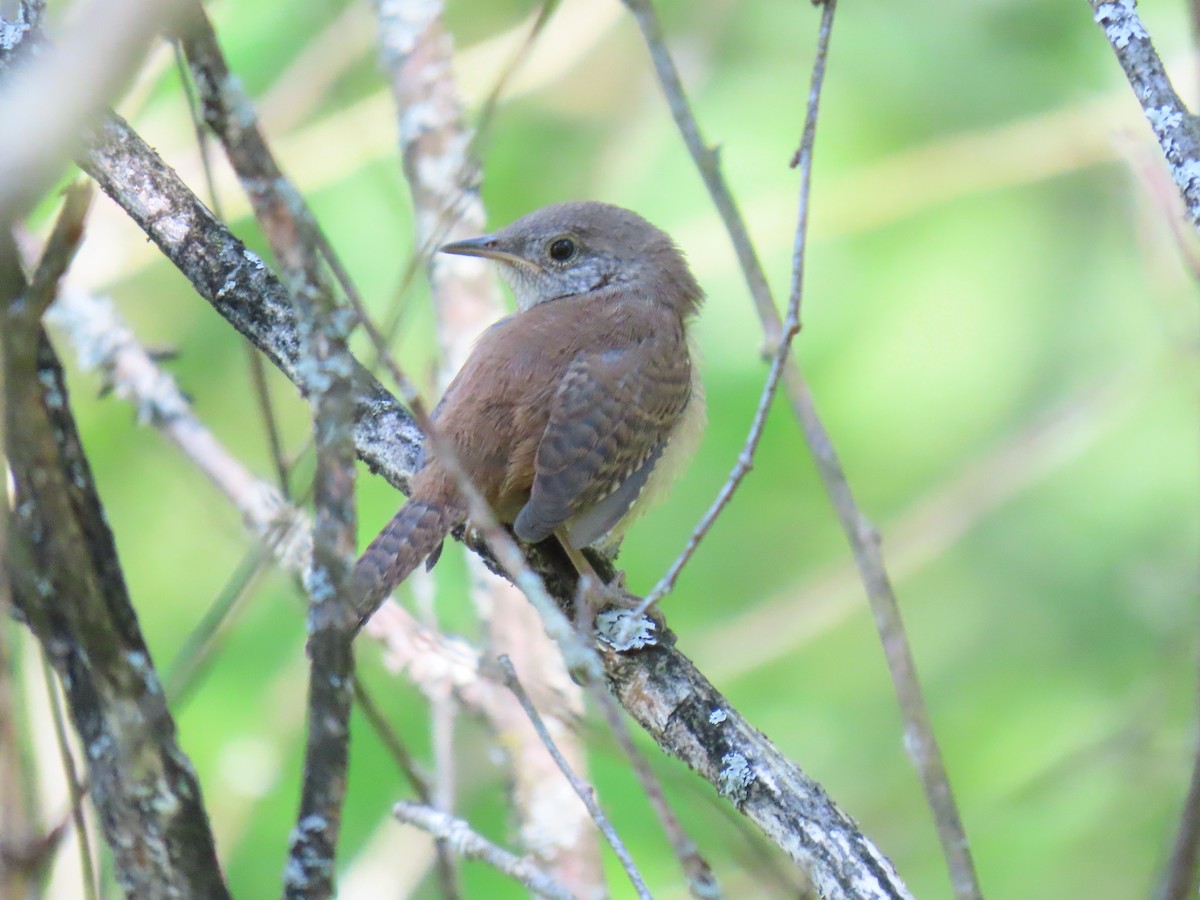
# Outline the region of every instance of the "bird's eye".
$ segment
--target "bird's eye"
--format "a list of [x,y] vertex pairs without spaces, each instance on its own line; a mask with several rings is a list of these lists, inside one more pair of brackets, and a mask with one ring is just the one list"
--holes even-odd
[[576,253],[576,245],[571,239],[565,238],[559,238],[552,242],[549,248],[549,253],[552,259],[559,262],[564,262],[570,259]]

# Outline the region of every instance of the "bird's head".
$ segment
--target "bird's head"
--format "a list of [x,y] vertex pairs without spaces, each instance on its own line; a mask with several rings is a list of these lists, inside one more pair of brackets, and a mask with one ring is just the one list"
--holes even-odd
[[614,288],[646,301],[668,303],[684,315],[694,312],[703,296],[682,255],[668,235],[637,214],[617,206],[591,201],[554,204],[528,214],[493,234],[446,244],[440,252],[488,258],[500,264],[501,273],[511,286],[522,311],[543,302]]

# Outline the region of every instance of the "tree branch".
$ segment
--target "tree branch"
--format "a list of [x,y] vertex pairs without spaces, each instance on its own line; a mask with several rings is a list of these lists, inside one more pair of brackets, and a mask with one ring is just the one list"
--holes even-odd
[[401,801],[395,805],[393,811],[398,820],[417,826],[437,838],[447,841],[451,848],[467,858],[480,860],[520,882],[536,895],[554,900],[573,900],[573,895],[527,859],[516,856],[490,842],[472,830],[466,822],[431,808]]
[[1200,229],[1200,119],[1190,113],[1174,89],[1165,68],[1137,14],[1135,0],[1089,0],[1096,22],[1101,26],[1152,129],[1194,226]]
[[[36,302],[21,282],[16,253],[7,228],[0,232],[0,301],[4,305],[3,349],[7,453],[16,486],[16,503],[10,516],[8,569],[17,608],[43,646],[60,679],[88,761],[93,799],[115,861],[118,881],[130,896],[227,897],[197,779],[188,759],[176,742],[175,727],[126,590],[113,542],[70,411],[61,367],[39,321],[45,299]],[[58,279],[34,279],[50,285]]]

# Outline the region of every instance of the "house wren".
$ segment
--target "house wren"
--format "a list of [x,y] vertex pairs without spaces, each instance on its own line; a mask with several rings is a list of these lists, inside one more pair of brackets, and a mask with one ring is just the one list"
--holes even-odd
[[[631,211],[598,202],[572,202],[541,208],[491,235],[444,245],[440,252],[488,258],[497,262],[516,296],[518,311],[485,330],[433,413],[434,424],[477,489],[522,542],[535,543],[556,535],[574,559],[582,546],[615,544],[634,511],[667,482],[670,470],[693,451],[704,421],[703,398],[690,353],[687,330],[703,294],[670,237]],[[436,554],[449,530],[466,519],[466,506],[454,481],[427,445],[412,481],[410,499],[367,548],[354,569],[355,603],[364,620],[421,561]]]

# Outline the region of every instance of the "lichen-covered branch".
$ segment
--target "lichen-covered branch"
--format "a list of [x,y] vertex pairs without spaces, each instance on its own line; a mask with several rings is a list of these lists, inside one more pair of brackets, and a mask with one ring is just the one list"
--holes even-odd
[[[82,167],[117,201],[207,301],[308,396],[315,389],[312,370],[299,365],[300,356],[295,313],[284,287],[266,265],[225,227],[126,122],[112,114],[95,133],[93,143],[80,162]],[[354,399],[355,442],[360,459],[402,489],[412,471],[421,435],[408,413],[363,366],[352,362],[350,376]]]
[[625,708],[661,747],[688,764],[805,871],[823,898],[853,900],[864,898],[906,898],[911,897],[890,862],[821,788],[775,749],[769,739],[746,721],[674,645],[674,637],[668,632],[655,644],[631,653],[606,652],[603,657],[610,685]]
[[1136,11],[1136,0],[1089,0],[1096,22],[1100,25],[1122,68],[1152,130],[1194,226],[1200,229],[1200,118],[1190,113],[1174,89],[1154,46]]
[[285,897],[317,899],[334,896],[334,867],[347,781],[349,753],[349,725],[354,695],[354,659],[351,645],[358,625],[349,596],[350,573],[356,553],[355,481],[353,432],[352,359],[346,346],[354,314],[338,306],[320,275],[317,254],[303,247],[294,296],[305,368],[310,370],[317,389],[310,395],[317,460],[314,482],[315,519],[312,564],[307,574],[310,675],[308,697],[308,729],[300,810],[289,844],[289,857],[284,879]]

